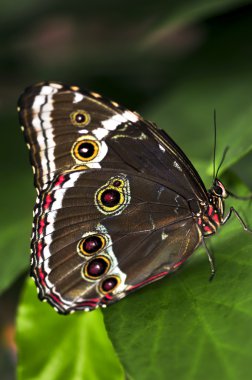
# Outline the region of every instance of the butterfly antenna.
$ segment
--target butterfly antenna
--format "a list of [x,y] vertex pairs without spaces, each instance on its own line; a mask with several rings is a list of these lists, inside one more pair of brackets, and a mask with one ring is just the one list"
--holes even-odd
[[213,160],[213,183],[216,177],[215,175],[216,163],[216,153],[217,137],[217,130],[216,115],[216,111],[214,108],[214,143]]
[[217,170],[215,178],[218,178],[218,174],[221,167],[225,159],[227,153],[229,149],[229,146],[227,146],[224,150],[222,157],[222,158],[218,167]]

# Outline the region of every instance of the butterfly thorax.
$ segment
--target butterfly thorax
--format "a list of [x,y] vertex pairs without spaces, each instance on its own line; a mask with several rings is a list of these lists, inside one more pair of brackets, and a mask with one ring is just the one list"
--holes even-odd
[[204,205],[201,213],[197,215],[197,223],[203,235],[204,236],[208,236],[214,234],[217,230],[219,226],[223,223],[224,207],[224,199],[227,195],[225,188],[221,182],[216,179],[213,186],[207,193],[208,199],[208,203]]
[[204,236],[208,236],[214,234],[222,223],[223,219],[224,206],[223,201],[224,200],[219,197],[213,196],[214,195],[210,192],[208,193],[209,197],[209,202],[206,207],[205,211],[203,212],[201,216],[198,217],[197,222]]

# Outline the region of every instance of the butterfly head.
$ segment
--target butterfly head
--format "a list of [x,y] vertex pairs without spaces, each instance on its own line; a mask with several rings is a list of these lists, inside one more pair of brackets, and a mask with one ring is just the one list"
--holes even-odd
[[215,178],[212,189],[211,190],[212,195],[219,198],[223,199],[227,198],[229,194],[226,190],[224,186],[220,180],[216,178]]

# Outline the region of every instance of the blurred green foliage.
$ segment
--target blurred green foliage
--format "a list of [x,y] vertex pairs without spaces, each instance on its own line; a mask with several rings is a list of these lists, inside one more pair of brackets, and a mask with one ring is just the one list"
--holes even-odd
[[[1,2],[0,99],[1,147],[0,151],[1,183],[1,209],[2,223],[0,233],[0,293],[10,287],[17,277],[29,268],[29,239],[35,193],[26,148],[19,130],[16,112],[16,100],[25,87],[34,82],[45,80],[56,80],[92,89],[135,109],[167,131],[188,155],[206,182],[207,187],[211,185],[213,141],[213,108],[217,110],[218,141],[217,163],[226,145],[231,146],[222,170],[227,185],[241,193],[246,193],[245,183],[252,186],[251,163],[252,85],[251,2],[230,0],[216,1],[183,0],[132,1],[123,4],[113,1],[96,0],[89,2],[74,0],[68,3],[57,0],[40,2],[25,1],[12,3],[5,0]],[[100,311],[66,317],[59,316],[45,304],[40,304],[35,295],[35,286],[28,280],[20,303],[17,321],[18,367],[18,379],[72,379],[99,380],[128,378],[136,380],[165,379],[175,376],[179,380],[210,378],[228,379],[248,378],[251,372],[252,332],[250,326],[252,322],[251,281],[251,237],[245,234],[237,221],[233,220],[208,242],[216,255],[218,272],[213,284],[208,282],[208,265],[203,250],[199,250],[182,270],[170,277],[143,289],[105,311],[105,322],[111,341],[107,336]],[[252,225],[248,203],[232,202]]]

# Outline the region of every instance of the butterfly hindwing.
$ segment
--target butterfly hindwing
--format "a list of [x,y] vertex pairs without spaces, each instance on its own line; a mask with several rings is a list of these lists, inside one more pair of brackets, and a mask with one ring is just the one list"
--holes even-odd
[[[35,209],[35,224],[32,242],[32,274],[39,288],[41,298],[45,298],[56,307],[58,311],[65,313],[78,309],[91,309],[98,305],[106,305],[124,297],[127,293],[172,271],[191,254],[199,243],[199,234],[188,209],[186,200],[167,188],[160,189],[160,185],[152,180],[132,173],[106,169],[102,170],[99,176],[95,176],[96,171],[92,169],[87,171],[77,171],[58,176],[47,190],[39,195],[39,202]],[[95,264],[105,267],[96,275]],[[108,291],[111,281],[117,282],[115,286]],[[116,196],[110,201],[110,195]]]

